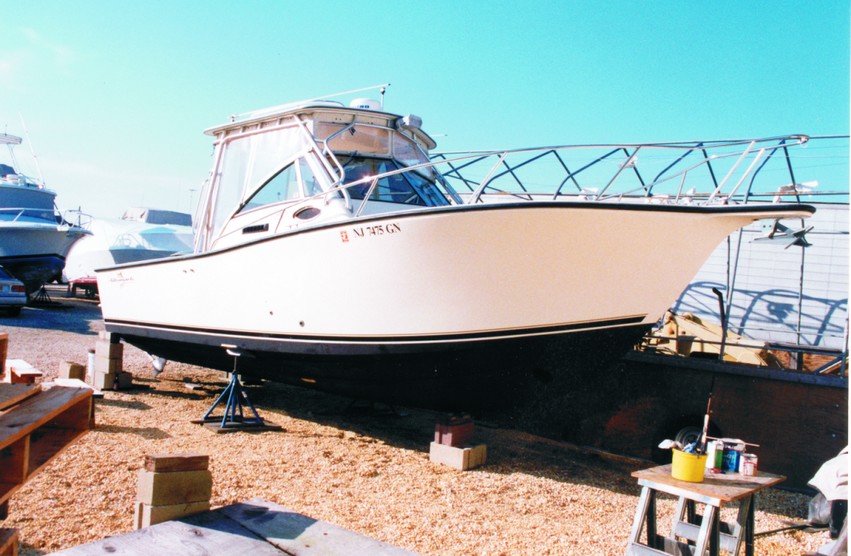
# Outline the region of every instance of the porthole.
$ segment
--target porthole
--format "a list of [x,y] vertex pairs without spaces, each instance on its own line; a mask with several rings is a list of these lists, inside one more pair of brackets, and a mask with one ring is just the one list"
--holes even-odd
[[321,211],[315,207],[304,207],[296,212],[293,217],[302,220],[308,220],[314,218],[319,215]]

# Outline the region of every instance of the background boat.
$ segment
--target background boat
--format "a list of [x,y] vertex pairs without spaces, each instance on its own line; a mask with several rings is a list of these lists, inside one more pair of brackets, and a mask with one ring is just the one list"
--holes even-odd
[[0,165],[0,264],[25,284],[28,294],[37,290],[42,284],[61,277],[67,254],[76,241],[89,233],[85,229],[66,221],[55,206],[56,193],[46,188],[42,182],[19,172],[13,148],[23,143],[21,137],[0,133],[0,144],[8,147],[8,157]]
[[91,284],[91,288],[96,288],[95,269],[190,252],[193,244],[193,232],[191,222],[191,215],[174,211],[136,207],[127,209],[120,219],[93,219],[87,228],[92,234],[75,243],[68,255],[64,271],[65,281],[75,285]]

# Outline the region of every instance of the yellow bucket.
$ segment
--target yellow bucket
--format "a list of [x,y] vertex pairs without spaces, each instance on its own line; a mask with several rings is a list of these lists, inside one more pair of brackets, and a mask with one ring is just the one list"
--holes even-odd
[[676,479],[691,482],[703,482],[707,456],[706,454],[700,455],[686,453],[673,448],[672,467],[671,475]]

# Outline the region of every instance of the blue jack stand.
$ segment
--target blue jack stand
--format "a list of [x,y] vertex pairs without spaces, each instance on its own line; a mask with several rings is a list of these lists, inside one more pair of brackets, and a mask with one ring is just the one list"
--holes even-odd
[[[235,349],[226,348],[228,354],[234,356],[234,366],[229,383],[200,420],[196,420],[192,422],[204,425],[219,432],[242,431],[275,430],[281,430],[280,426],[268,424],[261,418],[242,387],[237,371],[237,365],[238,357],[243,354]],[[216,408],[225,399],[224,411],[221,417],[211,415]],[[244,408],[250,409],[250,414],[246,415]]]

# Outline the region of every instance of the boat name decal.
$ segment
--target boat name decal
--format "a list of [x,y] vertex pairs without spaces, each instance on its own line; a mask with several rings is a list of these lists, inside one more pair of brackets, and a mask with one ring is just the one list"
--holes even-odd
[[401,232],[401,226],[397,223],[390,223],[386,224],[379,224],[359,227],[348,230],[341,230],[340,233],[341,239],[343,243],[349,242],[352,237],[364,238],[376,236],[381,236],[387,234],[395,234]]
[[124,282],[133,281],[133,276],[125,277],[122,272],[118,272],[116,276],[110,277],[110,282]]

